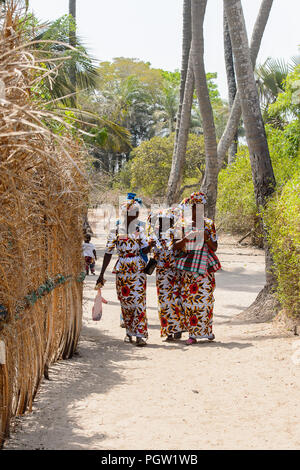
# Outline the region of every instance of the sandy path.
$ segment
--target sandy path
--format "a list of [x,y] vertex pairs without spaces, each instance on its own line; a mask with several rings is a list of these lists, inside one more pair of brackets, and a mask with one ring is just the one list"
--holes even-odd
[[[148,277],[147,298],[150,334],[148,347],[141,349],[123,342],[124,330],[119,327],[119,307],[116,296],[113,275],[108,274],[105,295],[111,304],[105,307],[104,318],[97,324],[89,319],[95,293],[93,289],[95,278],[90,276],[85,283],[85,308],[84,327],[77,355],[71,361],[63,361],[50,368],[51,382],[44,381],[35,403],[33,413],[17,419],[17,430],[6,444],[5,449],[239,449],[263,449],[300,448],[300,427],[299,386],[300,364],[292,360],[296,345],[300,348],[300,338],[275,330],[271,324],[251,324],[235,320],[236,315],[253,301],[264,282],[264,256],[259,249],[236,247],[224,239],[218,251],[224,269],[216,275],[215,329],[216,339],[214,343],[203,342],[188,348],[183,343],[164,343],[160,338],[156,304],[155,276]],[[103,247],[98,244],[99,255]]]

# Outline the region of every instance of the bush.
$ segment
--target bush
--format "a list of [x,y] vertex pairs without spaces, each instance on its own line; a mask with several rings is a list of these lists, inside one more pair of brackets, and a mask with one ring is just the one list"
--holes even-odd
[[277,284],[276,294],[286,313],[291,316],[300,316],[300,283],[299,276],[300,252],[300,175],[295,175],[284,187],[281,193],[274,196],[268,205],[268,207],[264,214],[264,220],[268,228],[268,235],[272,253],[274,258],[275,272],[278,285]]
[[[217,208],[217,223],[221,224],[221,228],[232,233],[238,233],[245,234],[253,229],[253,241],[257,244],[259,244],[261,230],[258,223],[257,209],[254,194],[248,148],[245,146],[240,146],[237,157],[234,163],[222,170],[219,175],[219,182]],[[279,192],[284,186],[295,174],[299,173],[300,165],[300,160],[298,151],[299,147],[299,121],[296,120],[287,125],[284,130],[276,129],[270,126],[266,126],[269,149],[276,180],[276,188]]]
[[250,164],[248,150],[246,146],[242,146],[239,150],[236,160],[229,166],[225,169],[221,170],[219,174],[219,181],[217,207],[217,224],[224,230],[234,234],[245,234],[257,226],[258,222],[257,212]]
[[[135,148],[130,155],[130,160],[119,173],[116,179],[115,186],[121,189],[131,189],[145,196],[152,197],[164,197],[166,192],[172,161],[174,142],[174,133],[168,137],[154,137],[148,141],[142,142],[139,147]],[[187,147],[186,158],[186,163],[184,169],[184,178],[183,185],[196,183],[201,180],[204,173],[205,163],[205,159],[204,140],[203,136],[198,136],[190,134]]]

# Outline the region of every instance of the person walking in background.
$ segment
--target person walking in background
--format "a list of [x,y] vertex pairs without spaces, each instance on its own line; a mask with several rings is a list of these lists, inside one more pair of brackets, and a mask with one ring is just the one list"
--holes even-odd
[[149,252],[151,247],[148,243],[144,232],[138,224],[138,220],[140,205],[135,199],[133,194],[129,193],[128,199],[122,206],[121,210],[123,220],[117,225],[116,229],[111,231],[108,237],[105,253],[100,274],[98,279],[96,285],[102,286],[104,282],[104,274],[110,262],[114,249],[116,249],[118,254],[118,259],[113,271],[116,275],[116,287],[117,293],[121,306],[123,320],[125,324],[126,332],[125,342],[133,343],[133,337],[136,336],[136,346],[145,346],[148,335],[148,325],[146,313],[146,276],[144,269],[146,264],[140,253],[141,249],[144,255]]
[[[176,267],[176,261],[174,252],[172,248],[174,233],[173,227],[174,223],[174,213],[169,209],[159,211],[156,216],[150,213],[149,219],[149,240],[154,240],[155,244],[152,249],[154,258],[157,262],[156,271],[156,282],[158,301],[158,311],[161,327],[161,336],[166,338],[167,342],[176,339],[180,339],[183,331],[185,330],[181,310],[179,273]],[[159,227],[154,228],[157,222]]]
[[[173,248],[180,252],[176,265],[180,273],[181,293],[181,299],[186,328],[189,334],[189,338],[185,344],[190,345],[196,343],[198,339],[206,338],[212,341],[215,337],[212,331],[214,298],[213,293],[215,286],[215,280],[214,273],[222,267],[215,253],[217,249],[217,237],[214,222],[210,219],[204,217],[204,221],[197,220],[197,205],[206,203],[206,199],[204,194],[200,192],[195,192],[181,203],[182,210],[188,206],[192,209],[192,219],[190,225],[184,221],[184,237],[174,243]],[[204,238],[198,243],[201,228],[201,223],[204,230]]]
[[[143,204],[141,199],[136,197],[136,194],[134,193],[128,193],[128,196],[126,197],[133,198],[140,206],[141,209],[143,205]],[[137,224],[139,228],[139,230],[144,230],[146,224],[142,221],[138,219],[137,220]],[[120,327],[122,328],[126,328],[126,326],[123,317],[122,312],[121,310],[120,317]],[[146,263],[148,262],[148,258],[147,254],[144,254],[142,249],[141,251],[140,249],[140,254],[142,258],[145,262]],[[117,222],[117,225],[121,224],[121,222],[119,219]]]
[[94,244],[92,243],[91,242],[91,237],[88,233],[84,238],[84,241],[82,245],[83,255],[85,259],[85,265],[86,275],[89,275],[89,271],[91,271],[91,274],[95,275],[95,262],[97,259],[96,249]]

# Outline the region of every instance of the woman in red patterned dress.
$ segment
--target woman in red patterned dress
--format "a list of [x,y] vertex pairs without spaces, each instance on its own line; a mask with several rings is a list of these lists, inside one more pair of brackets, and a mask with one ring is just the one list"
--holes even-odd
[[110,232],[107,242],[102,268],[96,285],[102,286],[104,282],[104,274],[110,262],[114,249],[116,249],[118,254],[118,259],[113,271],[116,275],[116,286],[118,298],[121,305],[122,315],[126,330],[125,342],[133,343],[133,337],[136,336],[136,346],[145,346],[148,336],[148,332],[146,310],[146,275],[144,272],[145,263],[140,254],[141,251],[145,254],[149,252],[151,248],[142,229],[138,224],[139,206],[135,199],[131,199],[122,205],[123,223],[118,228]]
[[189,338],[185,344],[190,345],[196,343],[198,339],[206,338],[212,341],[215,337],[212,331],[214,298],[213,293],[215,286],[215,281],[214,272],[221,268],[220,262],[215,254],[218,246],[216,232],[214,223],[211,219],[205,218],[201,220],[197,220],[197,205],[206,203],[205,195],[200,192],[196,192],[182,202],[181,206],[183,210],[187,206],[192,207],[192,219],[190,227],[185,226],[185,236],[173,244],[175,249],[181,252],[177,259],[177,268],[180,272],[181,290],[181,300],[185,323],[186,328],[189,334]]
[[158,301],[158,311],[161,328],[161,336],[166,338],[167,341],[181,338],[182,331],[184,331],[183,318],[181,313],[180,290],[179,273],[176,267],[176,261],[174,252],[172,247],[174,232],[173,228],[174,220],[174,215],[171,210],[161,210],[154,219],[158,224],[158,228],[152,227],[152,234],[150,238],[156,241],[152,251],[157,262],[156,273],[156,282]]

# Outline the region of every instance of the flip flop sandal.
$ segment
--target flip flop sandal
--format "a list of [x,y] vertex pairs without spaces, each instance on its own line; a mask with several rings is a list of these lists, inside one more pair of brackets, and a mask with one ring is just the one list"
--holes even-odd
[[132,336],[126,335],[124,339],[125,344],[126,343],[131,343],[132,345],[133,341]]
[[186,342],[186,345],[190,345],[198,343],[197,342],[197,340],[193,338],[189,338]]
[[182,333],[180,332],[178,332],[174,334],[174,339],[181,339],[182,335]]
[[172,335],[168,335],[166,339],[167,342],[169,342],[173,341],[173,336]]
[[146,340],[145,342],[142,338],[138,337],[136,339],[136,346],[141,347],[143,347],[147,345]]

